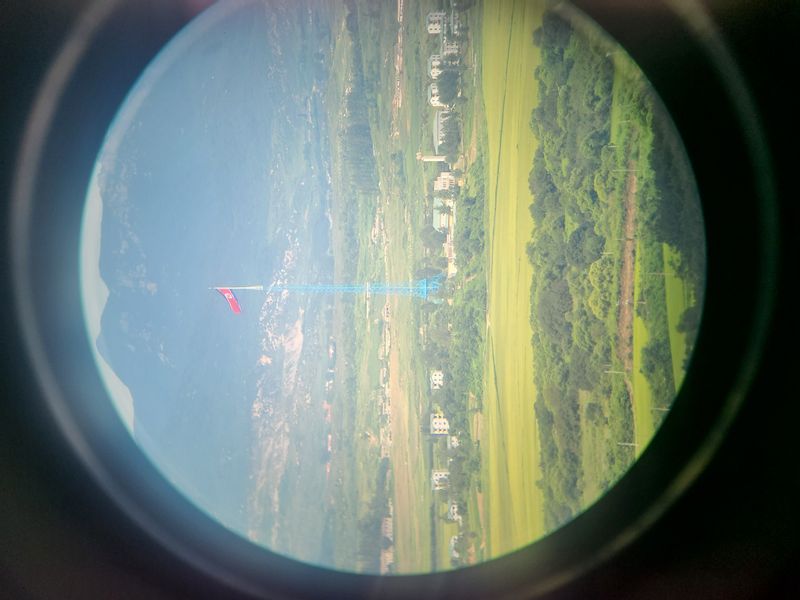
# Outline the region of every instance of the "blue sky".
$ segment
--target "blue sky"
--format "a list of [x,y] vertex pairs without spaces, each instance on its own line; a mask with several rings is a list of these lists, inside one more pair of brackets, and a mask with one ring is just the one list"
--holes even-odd
[[160,52],[131,91],[108,132],[87,193],[80,258],[85,320],[99,370],[120,417],[156,466],[193,501],[236,530],[244,529],[243,511],[249,465],[249,410],[248,351],[256,347],[258,302],[244,302],[249,314],[237,319],[208,287],[229,281],[258,282],[272,268],[262,239],[267,229],[268,174],[276,144],[272,134],[275,104],[280,101],[265,73],[271,61],[266,6],[255,2],[219,3],[195,19]]

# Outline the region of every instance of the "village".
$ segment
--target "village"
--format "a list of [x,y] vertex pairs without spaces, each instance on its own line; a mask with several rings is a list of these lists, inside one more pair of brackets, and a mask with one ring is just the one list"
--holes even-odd
[[[426,199],[430,226],[436,233],[435,242],[427,245],[425,252],[440,267],[444,277],[451,280],[458,272],[455,242],[456,200],[463,181],[464,158],[460,155],[460,124],[456,104],[460,93],[458,80],[464,69],[462,58],[468,40],[458,10],[451,6],[449,11],[433,11],[428,13],[423,25],[428,35],[437,37],[439,51],[429,56],[426,62],[427,99],[425,104],[432,113],[432,153],[417,152],[416,158],[433,176],[429,186],[430,194]],[[444,500],[447,505],[445,519],[461,526],[463,522],[457,501],[447,495],[450,488],[449,452],[460,446],[459,436],[451,430],[451,424],[441,407],[431,402],[431,408],[423,422],[432,460],[429,480],[436,504]],[[391,303],[387,299],[381,311],[380,340],[377,357],[380,362],[379,387],[372,398],[380,412],[379,446],[381,460],[392,457],[392,393],[389,384],[389,359],[392,341],[389,325],[392,319]],[[394,573],[394,556],[393,533],[394,510],[390,499],[381,522],[380,574]],[[447,384],[446,365],[435,365],[427,371],[428,390],[431,394],[443,389]],[[383,210],[378,207],[370,237],[371,244],[386,246],[386,233],[383,220]],[[466,558],[459,554],[460,539],[467,533],[460,530],[449,538],[448,551],[452,563]],[[453,299],[435,295],[426,300],[435,304],[446,302],[452,305]],[[418,333],[421,347],[425,346],[427,335],[426,327],[421,325]],[[404,0],[398,0],[398,21],[402,24]],[[398,74],[395,101],[401,93]],[[402,36],[398,36],[398,45],[402,45]]]

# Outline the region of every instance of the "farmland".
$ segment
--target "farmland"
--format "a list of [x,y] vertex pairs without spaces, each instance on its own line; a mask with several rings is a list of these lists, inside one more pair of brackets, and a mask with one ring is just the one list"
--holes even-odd
[[530,158],[535,152],[536,140],[527,123],[537,100],[536,81],[531,75],[539,60],[538,51],[530,41],[530,34],[541,22],[542,8],[519,1],[503,3],[487,3],[484,7],[482,37],[482,90],[485,107],[487,147],[486,205],[487,209],[487,351],[485,357],[485,393],[483,401],[482,478],[488,534],[486,542],[488,556],[495,556],[519,547],[543,534],[542,501],[536,482],[539,477],[539,445],[532,405],[535,396],[531,339],[529,288],[533,267],[524,257],[533,222],[527,207],[531,200],[527,183]]
[[[608,39],[566,14],[520,0],[469,3],[426,28],[441,7],[437,1],[398,3],[396,14],[364,0],[352,0],[331,9],[331,83],[326,107],[333,140],[333,196],[331,215],[336,280],[406,282],[430,277],[441,281],[441,290],[423,299],[371,293],[333,300],[334,335],[339,349],[335,370],[329,525],[336,566],[363,571],[414,573],[458,567],[499,556],[528,544],[560,526],[599,498],[645,449],[680,384],[699,315],[703,256],[697,249],[699,215],[692,210],[685,165],[641,73],[623,53],[608,51]],[[443,68],[442,91],[454,84],[448,104],[431,106],[432,57],[444,47],[444,30],[457,37],[458,51]],[[675,202],[692,227],[675,227],[663,202]],[[431,414],[448,420],[449,435],[434,435]],[[441,488],[431,484],[434,469],[448,474]],[[445,174],[454,185],[438,189]],[[446,126],[434,122],[447,112]]]

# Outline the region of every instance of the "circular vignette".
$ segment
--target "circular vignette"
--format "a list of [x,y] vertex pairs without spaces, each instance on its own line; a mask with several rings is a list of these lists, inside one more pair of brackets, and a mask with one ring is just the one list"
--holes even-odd
[[[292,561],[264,552],[257,554],[262,559],[267,556],[287,571],[249,580],[241,574],[262,567],[251,553],[244,554],[240,544],[224,565],[214,560],[215,554],[195,546],[202,536],[217,532],[217,527],[205,528],[193,544],[163,526],[164,517],[130,499],[131,488],[111,471],[72,410],[54,362],[58,351],[46,344],[47,333],[31,300],[41,288],[41,274],[32,268],[38,259],[34,253],[35,199],[42,196],[40,185],[45,149],[58,127],[63,97],[74,92],[72,80],[100,32],[120,7],[120,2],[95,3],[82,16],[45,77],[27,124],[13,182],[11,232],[15,307],[28,351],[49,409],[68,442],[100,485],[141,527],[172,552],[185,558],[194,566],[242,592],[252,594],[264,593],[264,585],[279,584],[269,592],[287,595],[323,590],[326,580],[351,593],[403,596],[416,591],[475,594],[475,590],[489,592],[488,582],[504,574],[501,585],[506,594],[518,593],[543,594],[553,590],[617,553],[655,522],[705,468],[719,445],[743,401],[750,381],[756,370],[773,299],[777,248],[774,198],[769,157],[749,92],[718,31],[701,5],[689,2],[669,2],[673,20],[677,15],[714,69],[746,143],[756,193],[761,201],[756,204],[760,241],[752,318],[737,369],[698,445],[687,451],[681,466],[662,480],[651,497],[621,528],[615,525],[601,529],[591,539],[590,547],[569,564],[557,561],[550,573],[537,573],[531,560],[540,544],[556,550],[593,522],[592,513],[618,514],[609,507],[631,491],[635,475],[655,468],[654,456],[668,447],[656,442],[608,496],[568,526],[531,547],[484,565],[452,573],[384,579],[334,573],[310,567],[291,566]],[[649,77],[648,59],[635,49],[641,41],[626,36],[624,30],[614,28],[620,24],[620,10],[638,11],[636,7],[611,7],[610,3],[580,2],[576,3],[628,49]],[[701,384],[697,369],[691,368],[677,401],[675,412],[692,410],[683,399]],[[702,165],[690,142],[689,149],[702,188],[706,182]],[[704,318],[696,353],[710,344]],[[292,580],[310,570],[320,575],[318,582]],[[657,77],[651,80],[670,108],[670,96],[663,94]],[[687,140],[677,109],[673,115]],[[676,418],[670,417],[665,425],[675,429]],[[715,307],[712,296],[704,312]],[[713,256],[709,256],[709,271],[714,270]],[[180,523],[185,534],[190,523]],[[55,286],[72,284],[56,281]],[[701,188],[703,201],[708,197]],[[55,334],[70,335],[67,330]]]

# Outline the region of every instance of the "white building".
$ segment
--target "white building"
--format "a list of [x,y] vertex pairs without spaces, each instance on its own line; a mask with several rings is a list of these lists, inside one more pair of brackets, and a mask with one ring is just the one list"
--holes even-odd
[[449,423],[448,419],[441,414],[434,414],[436,413],[430,415],[430,433],[433,435],[447,435],[449,432]]
[[430,385],[432,390],[437,390],[443,388],[444,379],[443,370],[434,370],[430,372]]
[[439,191],[446,191],[452,188],[456,187],[457,183],[456,179],[452,172],[448,171],[442,171],[434,181],[433,186],[434,192]]
[[446,162],[446,156],[442,155],[425,155],[420,152],[417,152],[416,157],[418,161],[427,162],[439,162],[441,163]]
[[459,535],[455,535],[451,537],[449,544],[450,557],[453,559],[458,559],[460,556],[456,549],[456,545],[459,539]]
[[457,35],[461,32],[463,24],[462,23],[461,17],[458,11],[452,10],[450,17],[450,29],[453,35]]
[[437,54],[429,56],[428,63],[428,74],[431,79],[437,79],[439,75],[443,72],[442,65],[442,60],[441,55]]
[[428,13],[426,20],[426,27],[429,34],[441,34],[446,24],[447,17],[447,13],[443,11],[433,11]]
[[458,447],[459,447],[460,443],[458,437],[454,435],[448,437],[447,441],[447,445],[448,449],[454,449]]
[[433,491],[442,490],[447,488],[449,481],[449,470],[439,470],[435,469],[431,471],[431,482]]
[[434,150],[438,155],[439,149],[439,145],[443,143],[445,138],[445,123],[453,116],[450,110],[441,110],[436,112],[433,122],[433,136]]
[[381,529],[381,534],[385,537],[390,538],[388,539],[393,540],[393,522],[392,517],[387,517],[382,518]]
[[439,108],[443,108],[447,106],[441,102],[439,94],[438,84],[434,82],[429,85],[428,90],[428,101],[431,106]]
[[459,42],[455,39],[442,36],[441,47],[441,56],[450,56],[458,54],[460,50]]
[[449,500],[449,507],[447,515],[447,519],[453,521],[458,521],[460,522],[462,518],[459,512],[457,503],[453,500]]
[[394,556],[394,547],[389,547],[391,548],[382,549],[380,555],[380,574],[384,574],[388,573],[393,570]]

